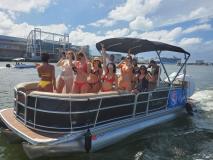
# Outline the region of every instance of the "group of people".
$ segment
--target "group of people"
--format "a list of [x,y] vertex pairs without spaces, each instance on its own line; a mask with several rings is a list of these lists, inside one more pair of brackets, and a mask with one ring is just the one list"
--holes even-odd
[[[42,64],[37,67],[38,74],[41,79],[38,84],[38,90],[46,92],[69,93],[93,93],[113,91],[120,90],[124,90],[135,93],[147,91],[156,87],[159,71],[159,67],[154,60],[151,60],[149,66],[142,65],[138,67],[137,61],[128,54],[117,66],[114,62],[114,56],[107,54],[103,44],[102,46],[102,53],[103,59],[96,57],[90,61],[84,52],[80,50],[77,54],[70,50],[65,53],[63,53],[61,59],[57,62],[56,66],[61,67],[62,71],[57,79],[57,84],[56,81],[55,74],[55,70],[54,66],[48,63],[49,59],[49,54],[44,52],[41,56]],[[118,77],[116,70],[120,68],[120,74]],[[149,72],[148,68],[152,68]]]

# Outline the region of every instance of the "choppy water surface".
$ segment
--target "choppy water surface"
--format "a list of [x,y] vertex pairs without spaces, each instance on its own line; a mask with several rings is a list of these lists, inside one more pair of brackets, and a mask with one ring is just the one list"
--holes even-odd
[[[149,128],[131,136],[121,142],[118,143],[96,153],[86,154],[71,154],[70,156],[62,157],[66,160],[76,159],[81,160],[87,159],[94,160],[116,160],[120,159],[129,160],[199,160],[213,160],[213,66],[187,66],[187,73],[193,77],[196,85],[196,91],[192,98],[196,100],[197,113],[192,117],[185,117],[183,116],[173,121]],[[5,63],[0,61],[0,108],[5,108],[13,105],[13,86],[21,82],[34,81],[38,80],[37,74],[35,69],[21,69],[5,68]],[[28,159],[24,153],[20,144],[10,144],[4,136],[0,134],[0,159],[7,160],[23,160]],[[176,66],[167,66],[170,73],[175,71]],[[41,159],[62,159],[57,157],[51,158],[38,158]]]

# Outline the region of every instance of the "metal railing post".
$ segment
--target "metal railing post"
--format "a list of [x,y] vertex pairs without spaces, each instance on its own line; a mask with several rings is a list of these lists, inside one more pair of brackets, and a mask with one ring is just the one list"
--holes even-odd
[[134,104],[133,111],[133,117],[135,117],[136,109],[138,102],[137,104],[138,100],[137,102],[138,96],[141,94],[139,93],[136,95],[135,96]]
[[35,102],[34,117],[34,121],[33,125],[35,129],[35,127],[36,123],[35,125],[36,121],[36,114],[37,110],[36,112],[37,106],[37,96]]
[[99,103],[99,105],[96,116],[95,120],[94,127],[96,127],[97,120],[99,115],[101,104],[102,106],[102,96]]
[[151,95],[152,92],[149,92],[148,94],[148,98],[146,110],[146,115],[148,115],[149,111],[149,103]]
[[72,111],[71,107],[72,105],[71,96],[69,101],[70,105],[70,109],[69,113],[70,121],[70,128],[71,126],[70,130],[72,133]]

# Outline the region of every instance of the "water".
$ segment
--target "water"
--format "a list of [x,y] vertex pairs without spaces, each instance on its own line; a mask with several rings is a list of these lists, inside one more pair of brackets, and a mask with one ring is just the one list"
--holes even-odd
[[[196,85],[196,93],[191,97],[197,100],[196,104],[197,110],[196,114],[192,117],[188,116],[189,117],[182,116],[173,121],[149,128],[131,136],[120,142],[96,153],[86,154],[87,153],[79,154],[73,154],[62,158],[66,160],[82,160],[86,159],[95,160],[120,160],[118,159],[127,160],[213,160],[213,66],[187,66],[187,73],[193,77]],[[37,81],[38,77],[35,69],[21,69],[5,68],[5,62],[0,62],[0,108],[5,108],[13,105],[13,88],[17,83],[31,81]],[[10,144],[4,136],[0,134],[0,159],[5,160],[26,160],[27,158],[20,144]],[[169,73],[172,73],[177,67],[173,65],[167,66]],[[52,159],[63,159],[58,157],[40,158],[41,160]]]

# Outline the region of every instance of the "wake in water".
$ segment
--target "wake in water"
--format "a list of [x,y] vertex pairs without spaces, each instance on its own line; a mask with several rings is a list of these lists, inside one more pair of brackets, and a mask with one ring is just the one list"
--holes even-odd
[[198,104],[199,108],[200,106],[202,110],[208,111],[212,111],[213,109],[213,90],[202,90],[204,91],[199,91],[194,94],[190,98],[194,99]]
[[201,129],[207,131],[205,132],[213,133],[213,90],[202,90],[204,91],[199,91],[194,94],[191,98],[197,102],[195,104],[198,111],[198,113],[194,115],[193,120],[193,121],[197,128]]

